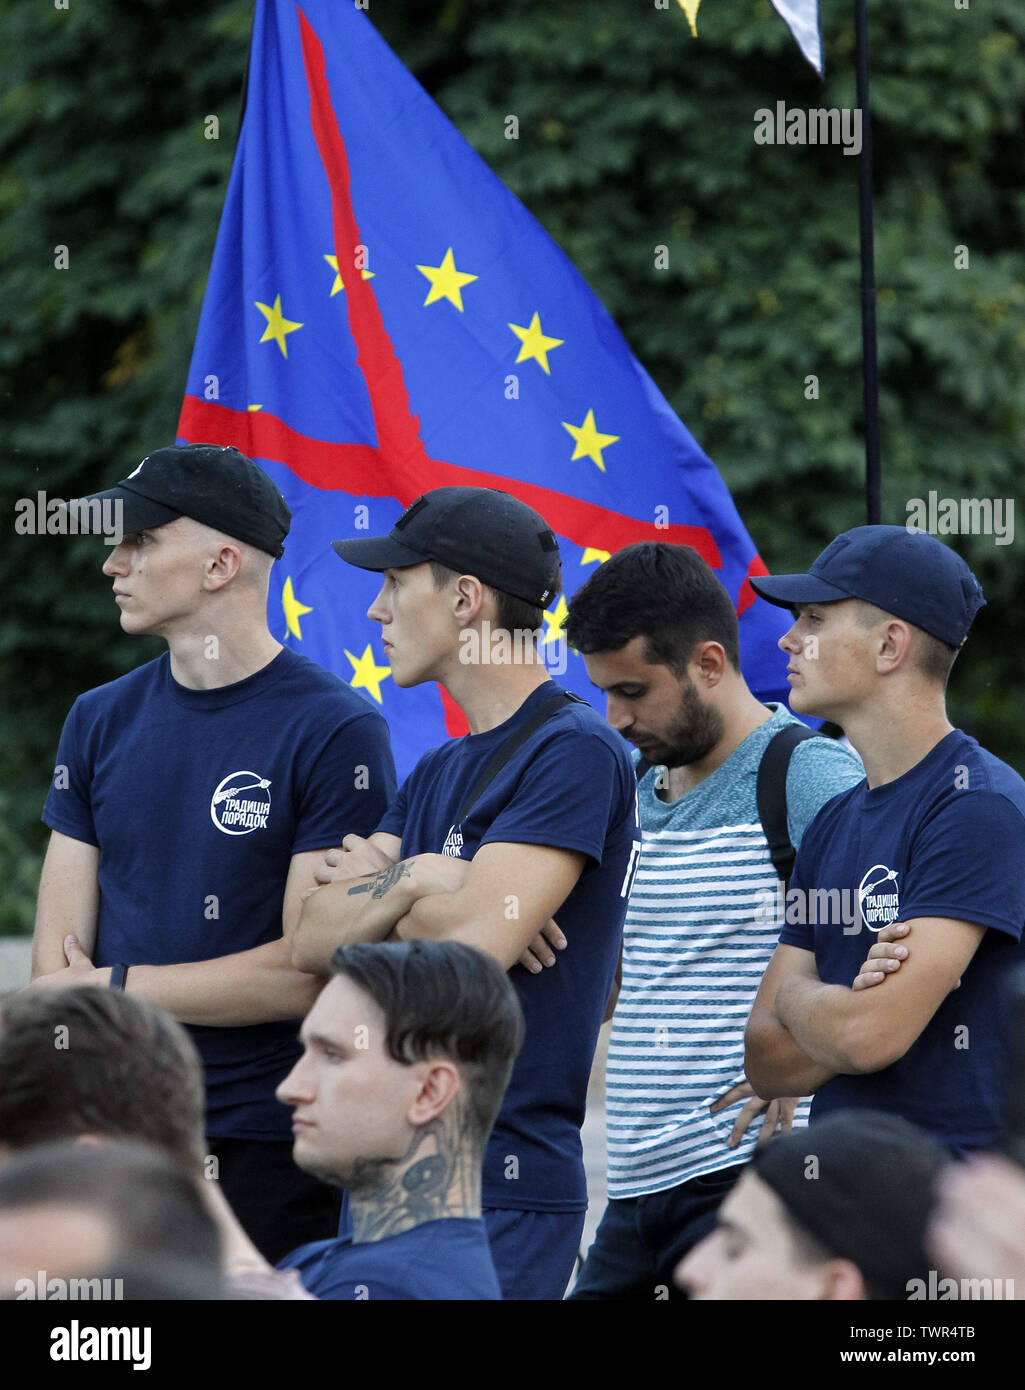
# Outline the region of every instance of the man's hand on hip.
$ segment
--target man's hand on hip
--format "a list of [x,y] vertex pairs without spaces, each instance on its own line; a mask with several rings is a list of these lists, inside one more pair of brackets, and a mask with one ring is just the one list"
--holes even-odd
[[792,1129],[795,1110],[800,1098],[787,1097],[766,1101],[756,1095],[750,1083],[746,1080],[734,1086],[710,1106],[710,1114],[716,1114],[741,1100],[746,1101],[737,1118],[727,1144],[728,1149],[738,1147],[749,1126],[758,1115],[765,1111],[765,1117],[756,1147],[763,1147],[777,1132],[786,1133]]

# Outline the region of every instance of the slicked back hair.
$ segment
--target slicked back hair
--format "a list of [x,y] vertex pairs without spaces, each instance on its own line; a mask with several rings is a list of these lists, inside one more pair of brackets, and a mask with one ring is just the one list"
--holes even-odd
[[660,542],[639,542],[621,549],[604,562],[570,600],[563,628],[569,644],[583,654],[618,651],[639,635],[644,638],[647,663],[664,665],[682,678],[697,643],[710,640],[720,643],[732,668],[740,672],[738,621],[734,606],[725,589],[705,561],[690,547]]
[[498,1113],[513,1065],[524,1040],[524,1021],[520,1003],[506,973],[494,957],[473,947],[450,941],[416,940],[402,943],[361,944],[337,947],[331,960],[333,974],[347,977],[375,1001],[385,1018],[385,1044],[390,1057],[404,1065],[442,1056],[458,1065],[465,1081],[467,1119],[482,1151]]
[[204,1093],[201,1065],[196,1048],[182,1026],[159,1007],[118,990],[89,985],[56,990],[18,992],[0,1001],[0,1144],[16,1149],[86,1134],[150,1142],[195,1170],[203,1159]]

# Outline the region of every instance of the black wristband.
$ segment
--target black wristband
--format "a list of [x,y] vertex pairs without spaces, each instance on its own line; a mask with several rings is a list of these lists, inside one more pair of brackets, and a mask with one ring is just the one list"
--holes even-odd
[[126,986],[126,982],[129,965],[122,963],[112,966],[110,981],[110,988],[124,991]]

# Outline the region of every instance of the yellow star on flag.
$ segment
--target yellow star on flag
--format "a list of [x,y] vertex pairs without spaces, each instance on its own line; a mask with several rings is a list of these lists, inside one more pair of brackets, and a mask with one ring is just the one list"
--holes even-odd
[[685,13],[693,36],[697,38],[696,20],[701,0],[678,0],[678,2]]
[[[335,280],[330,293],[331,298],[345,288],[338,266],[338,260],[336,256],[324,254],[324,259],[336,273]],[[373,278],[376,273],[364,268],[361,271],[361,279],[366,280]]]
[[254,412],[258,411],[262,409],[262,404],[254,404],[252,403],[247,406],[247,412]]
[[370,644],[368,643],[362,656],[358,659],[345,649],[345,655],[353,666],[354,674],[349,686],[354,689],[367,689],[371,695],[378,703],[382,703],[380,688],[382,681],[391,674],[391,668],[375,664]]
[[454,261],[452,247],[447,250],[440,266],[417,265],[417,269],[430,281],[431,287],[424,302],[425,307],[443,298],[448,299],[459,311],[463,312],[461,287],[477,280],[477,276],[457,271]]
[[565,595],[561,595],[553,612],[544,611],[543,615],[544,621],[547,626],[542,645],[546,645],[551,641],[559,639],[562,635],[561,626],[568,613],[567,601]]
[[620,437],[599,432],[596,427],[593,409],[589,409],[581,426],[574,426],[566,422],[562,422],[563,426],[575,440],[575,448],[570,461],[575,461],[584,456],[589,457],[602,471],[606,471],[602,456],[602,450],[620,439]]
[[603,563],[610,558],[610,552],[594,548],[586,547],[583,554],[580,564],[585,565],[596,562]]
[[285,580],[282,592],[282,606],[288,632],[299,640],[303,640],[299,620],[302,615],[312,612],[313,608],[302,604],[295,596],[291,576]]
[[263,313],[267,321],[265,330],[260,340],[261,344],[272,340],[276,341],[283,355],[287,358],[286,335],[303,327],[302,323],[288,320],[284,317],[281,308],[281,297],[279,293],[271,307],[259,302],[254,305]]
[[547,352],[563,344],[564,340],[548,337],[542,332],[538,312],[535,312],[529,326],[524,328],[509,322],[508,327],[522,342],[515,364],[532,359],[538,362],[546,374],[550,374],[547,356]]

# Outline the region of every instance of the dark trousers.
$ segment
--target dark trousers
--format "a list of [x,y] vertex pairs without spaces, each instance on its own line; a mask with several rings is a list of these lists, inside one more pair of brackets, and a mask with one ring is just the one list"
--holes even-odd
[[207,1140],[207,1153],[217,1159],[220,1185],[242,1227],[266,1259],[273,1265],[291,1251],[309,1242],[333,1238],[337,1232],[341,1192],[299,1169],[292,1159],[293,1141],[257,1141],[216,1138]]
[[562,1300],[573,1272],[585,1219],[586,1212],[546,1212],[484,1207],[482,1213],[487,1230],[490,1250],[504,1300]]
[[669,1190],[634,1198],[610,1200],[570,1298],[575,1300],[672,1301],[685,1297],[673,1284],[673,1270],[689,1250],[713,1230],[716,1224],[718,1209],[746,1165],[740,1164],[691,1180]]

